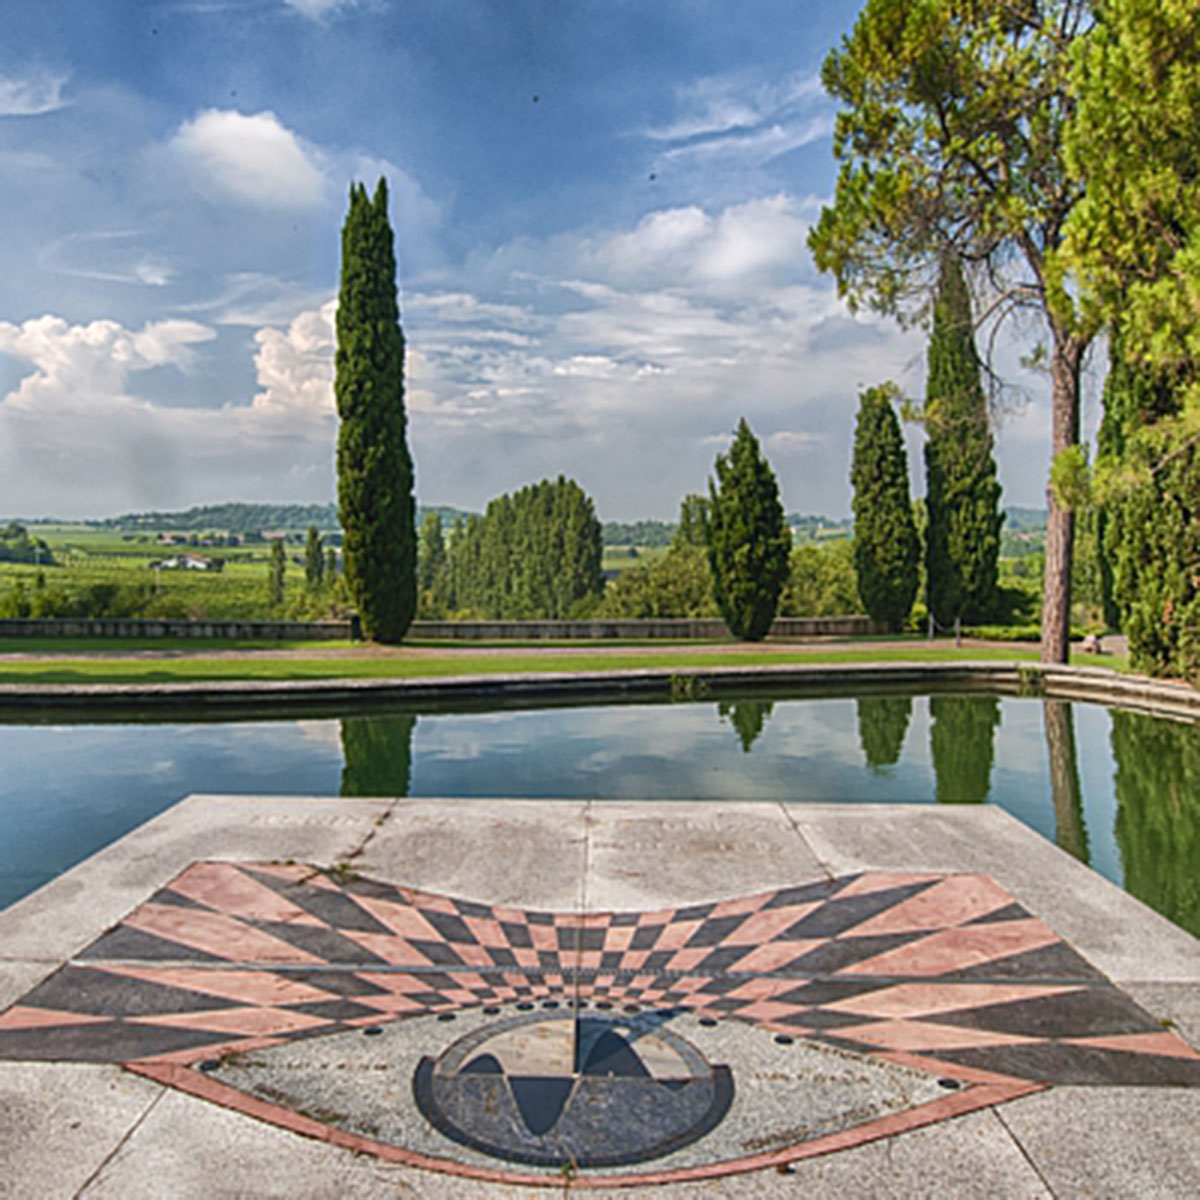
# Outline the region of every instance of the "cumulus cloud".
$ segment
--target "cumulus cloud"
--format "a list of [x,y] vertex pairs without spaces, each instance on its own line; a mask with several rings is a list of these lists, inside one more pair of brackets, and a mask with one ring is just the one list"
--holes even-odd
[[[914,359],[914,339],[870,316],[847,316],[830,282],[817,276],[803,247],[812,205],[781,193],[711,211],[690,205],[651,212],[631,228],[600,236],[515,242],[493,257],[488,296],[462,291],[410,296],[407,307],[410,355],[419,354],[419,403],[412,424],[418,465],[424,498],[474,506],[542,474],[572,472],[595,497],[604,516],[673,515],[680,495],[702,489],[716,451],[725,447],[739,416],[746,414],[780,473],[785,499],[793,507],[840,513],[846,509],[849,444],[859,375],[904,378]],[[870,364],[812,337],[836,319],[871,332]]]
[[0,76],[0,116],[28,116],[44,114],[62,108],[68,103],[62,96],[62,90],[69,76],[45,71],[34,71],[22,77]]
[[207,109],[189,121],[183,122],[172,138],[169,146],[191,175],[199,188],[213,198],[229,199],[252,207],[274,209],[312,208],[325,198],[327,182],[314,153],[270,111],[247,115],[234,110]]
[[33,370],[0,403],[0,509],[11,512],[95,513],[144,506],[168,506],[234,496],[262,499],[301,499],[328,496],[332,488],[332,451],[335,423],[332,398],[333,302],[298,315],[285,331],[269,328],[258,331],[254,361],[260,390],[246,402],[214,408],[171,405],[168,378],[154,377],[162,399],[151,401],[131,395],[131,377],[158,368],[191,369],[200,345],[215,338],[215,330],[195,322],[168,319],[131,330],[112,320],[73,325],[58,316],[43,316],[18,325],[0,323],[0,352],[28,362]]

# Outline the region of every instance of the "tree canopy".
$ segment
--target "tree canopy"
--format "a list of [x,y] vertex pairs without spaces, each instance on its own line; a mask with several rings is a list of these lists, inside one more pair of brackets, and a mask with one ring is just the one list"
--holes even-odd
[[970,297],[957,256],[947,253],[943,258],[933,314],[924,411],[927,520],[925,550],[928,605],[936,620],[946,627],[959,617],[973,623],[990,619],[996,613],[1000,532],[1004,517],[998,506],[1001,492],[992,451],[993,443],[974,336]]
[[370,200],[362,183],[351,186],[349,211],[342,232],[342,275],[336,321],[337,335],[335,394],[340,421],[337,454],[339,515],[343,531],[344,574],[367,637],[384,642],[401,641],[413,618],[416,604],[416,547],[412,460],[407,446],[403,372],[405,345],[399,322],[394,238],[388,215],[388,189],[382,177]]
[[917,589],[920,550],[910,498],[906,455],[899,425],[892,403],[897,391],[892,384],[867,389],[861,394],[856,425],[851,473],[855,524],[853,548],[854,562],[862,604],[872,619],[892,630],[899,630],[909,615]]
[[491,500],[483,517],[471,519],[457,527],[445,555],[455,607],[484,617],[504,619],[567,618],[582,606],[596,602],[604,586],[601,571],[601,528],[592,502],[577,483],[560,475],[555,481],[546,480]]
[[1194,0],[1101,0],[1095,29],[1074,47],[1071,80],[1078,108],[1064,138],[1066,162],[1087,188],[1068,222],[1066,252],[1089,304],[1095,306],[1097,318],[1120,326],[1123,349],[1133,362],[1162,371],[1196,376],[1193,364],[1200,359],[1200,109],[1200,8]]
[[712,572],[715,602],[730,632],[741,640],[758,641],[765,637],[773,623],[781,590],[788,574],[791,538],[785,522],[775,477],[744,417],[739,422],[730,451],[717,457],[714,468],[717,479],[711,482],[706,523],[709,564]]
[[[808,240],[820,268],[834,272],[842,296],[908,320],[923,317],[940,257],[948,248],[977,266],[988,287],[984,316],[999,320],[1013,310],[1026,307],[1046,317],[1052,400],[1051,455],[1056,456],[1079,442],[1079,369],[1095,327],[1079,313],[1064,279],[1061,250],[1065,225],[1083,190],[1062,158],[1063,131],[1074,104],[1068,85],[1072,44],[1090,25],[1092,0],[868,0],[853,30],[827,58],[821,75],[827,90],[844,105],[837,118],[834,146],[841,165],[833,204],[823,211]],[[1071,510],[1051,497],[1046,550],[1042,658],[1065,662],[1067,651],[1070,565],[1074,526]]]

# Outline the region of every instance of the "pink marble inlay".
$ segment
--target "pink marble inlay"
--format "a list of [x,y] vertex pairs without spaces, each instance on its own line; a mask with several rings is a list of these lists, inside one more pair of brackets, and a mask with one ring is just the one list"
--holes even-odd
[[873,936],[913,931],[940,929],[963,924],[1001,908],[1012,902],[1012,898],[989,880],[980,876],[962,875],[950,877],[882,912],[846,932],[845,937]]
[[916,942],[907,944],[843,968],[839,975],[937,975],[963,969],[1058,942],[1057,936],[1038,920],[1001,922],[992,926],[975,926],[938,932]]
[[337,995],[274,973],[250,970],[141,966],[118,964],[107,964],[98,968],[110,974],[188,990],[207,995],[249,1004],[274,1005],[324,1002],[339,999]]
[[227,960],[245,960],[268,963],[319,963],[323,960],[268,934],[245,925],[235,919],[221,914],[146,902],[138,908],[123,922],[128,927],[152,934]]
[[1038,1042],[1044,1040],[1031,1036],[1012,1035],[969,1027],[945,1026],[923,1021],[896,1020],[884,1022],[837,1028],[836,1036],[887,1049],[911,1051],[962,1049],[966,1048]]
[[723,941],[722,945],[752,945],[769,941],[820,906],[815,903],[773,909],[768,909],[754,914],[729,934]]
[[243,919],[252,919],[320,926],[321,922],[265,885],[255,880],[228,864],[196,862],[170,884],[171,890],[225,914]]
[[235,1034],[260,1035],[276,1035],[312,1029],[330,1024],[328,1018],[318,1017],[292,1010],[256,1006],[252,1007],[154,1015],[127,1018],[127,1023],[132,1024],[198,1029]]
[[1050,986],[1007,984],[927,983],[906,983],[823,1005],[822,1007],[847,1013],[886,1018],[907,1018],[1066,994],[1081,990],[1079,986]]
[[54,1026],[79,1025],[111,1021],[111,1017],[55,1010],[16,1004],[0,1016],[0,1031],[39,1028]]
[[1200,1054],[1175,1033],[1165,1030],[1161,1032],[1140,1033],[1106,1036],[1062,1039],[1065,1043],[1090,1046],[1102,1049],[1125,1052],[1158,1055],[1195,1060],[1200,1059]]

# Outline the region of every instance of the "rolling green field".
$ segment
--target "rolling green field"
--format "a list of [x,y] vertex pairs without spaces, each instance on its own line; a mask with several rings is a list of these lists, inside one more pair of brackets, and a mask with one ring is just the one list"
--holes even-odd
[[[160,543],[153,535],[132,535],[93,527],[63,524],[35,526],[34,533],[48,543],[55,560],[50,564],[0,562],[0,601],[18,585],[32,596],[40,573],[47,591],[69,594],[100,585],[142,589],[150,594],[143,608],[149,616],[188,616],[211,619],[264,617],[269,615],[268,574],[270,544],[261,543],[233,546]],[[290,542],[286,545],[285,602],[302,593],[304,587],[303,546]],[[153,570],[152,564],[182,552],[225,561],[223,570],[209,572],[179,569]]]

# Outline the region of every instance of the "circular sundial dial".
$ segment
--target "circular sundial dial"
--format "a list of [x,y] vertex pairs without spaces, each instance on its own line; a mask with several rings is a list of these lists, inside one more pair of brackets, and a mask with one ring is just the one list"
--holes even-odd
[[438,1057],[422,1057],[413,1078],[414,1097],[422,1113],[442,1133],[460,1143],[504,1160],[547,1166],[603,1167],[636,1163],[680,1149],[712,1130],[724,1117],[734,1096],[729,1067],[711,1065],[692,1043],[665,1025],[676,1014],[668,1010],[630,1015],[530,1013],[495,1022],[456,1040]]

